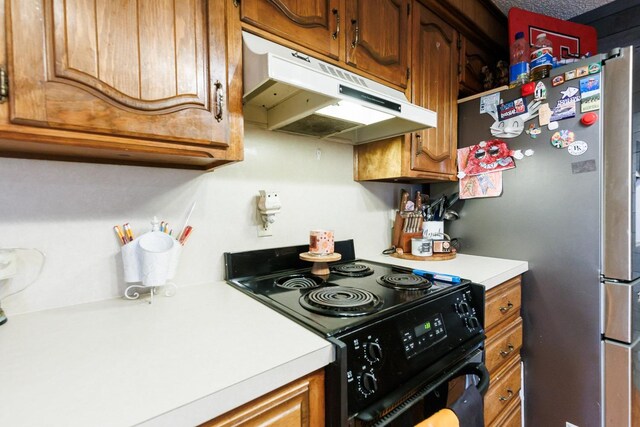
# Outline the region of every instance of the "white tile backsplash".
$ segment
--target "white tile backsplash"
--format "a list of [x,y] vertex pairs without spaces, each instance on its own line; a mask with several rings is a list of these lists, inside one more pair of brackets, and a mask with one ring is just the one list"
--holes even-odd
[[[197,201],[190,222],[195,229],[184,249],[175,279],[178,287],[224,279],[223,253],[306,243],[310,229],[323,228],[335,230],[336,240],[354,238],[357,256],[378,253],[390,244],[390,211],[397,203],[399,187],[410,189],[408,185],[384,183],[358,183],[353,180],[352,146],[267,131],[248,125],[245,131],[245,160],[207,173],[169,169],[12,159],[0,159],[0,247],[36,247],[47,254],[43,276],[25,291],[1,301],[3,309],[10,315],[122,296],[126,284],[123,280],[120,248],[112,228],[116,224],[130,223],[136,236],[148,230],[153,215],[169,222],[177,233],[192,203]],[[271,237],[257,237],[256,199],[261,189],[278,191],[282,202],[281,212],[277,214]],[[0,280],[0,299],[4,295]]]

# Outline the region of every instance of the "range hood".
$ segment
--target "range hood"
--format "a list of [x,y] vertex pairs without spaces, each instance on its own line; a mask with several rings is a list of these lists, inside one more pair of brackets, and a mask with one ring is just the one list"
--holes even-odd
[[436,126],[436,113],[408,102],[403,92],[391,88],[349,72],[330,64],[243,31],[244,91],[244,113],[247,120],[266,124],[268,129],[340,141],[352,144],[359,144],[391,137]]

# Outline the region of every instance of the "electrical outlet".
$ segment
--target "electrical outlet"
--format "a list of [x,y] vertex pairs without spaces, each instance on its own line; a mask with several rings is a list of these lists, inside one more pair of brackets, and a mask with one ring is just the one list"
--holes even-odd
[[0,253],[0,280],[7,279],[13,277],[17,274],[17,259],[15,251],[11,250],[2,250]]

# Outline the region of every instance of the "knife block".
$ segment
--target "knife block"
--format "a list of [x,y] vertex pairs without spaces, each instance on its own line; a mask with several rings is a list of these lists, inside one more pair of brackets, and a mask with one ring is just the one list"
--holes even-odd
[[396,247],[401,248],[404,253],[411,253],[412,248],[411,247],[411,239],[416,238],[422,238],[424,233],[420,232],[409,233],[401,232],[400,236],[399,243]]

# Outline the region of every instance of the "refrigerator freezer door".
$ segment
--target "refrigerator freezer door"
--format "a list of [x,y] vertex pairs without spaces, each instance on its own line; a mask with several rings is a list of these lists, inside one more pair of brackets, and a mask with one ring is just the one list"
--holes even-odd
[[603,236],[603,274],[606,278],[630,281],[639,276],[633,270],[635,249],[636,251],[635,220],[636,213],[634,208],[636,180],[632,136],[632,93],[633,47],[619,48],[620,55],[606,60],[604,70],[603,87],[604,95],[602,112],[604,149],[603,153],[604,165],[604,191],[603,202],[604,210],[603,221],[604,225]]
[[640,280],[630,283],[622,283],[605,281],[603,284],[604,289],[603,308],[603,333],[606,339],[610,339],[629,344],[640,339]]
[[604,340],[603,344],[604,364],[604,427],[640,427],[640,343],[637,342],[632,346]]

